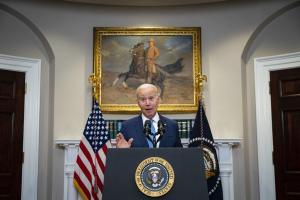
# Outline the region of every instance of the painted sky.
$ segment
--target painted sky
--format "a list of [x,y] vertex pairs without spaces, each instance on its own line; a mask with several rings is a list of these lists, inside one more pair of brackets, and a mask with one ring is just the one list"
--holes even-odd
[[155,41],[155,46],[160,50],[160,55],[156,62],[158,64],[163,66],[174,62],[181,57],[184,58],[183,63],[185,66],[184,70],[178,75],[184,75],[191,76],[192,74],[193,57],[192,54],[192,36],[161,36],[163,35],[155,36],[110,36],[104,35],[102,38],[102,47],[101,51],[102,55],[102,68],[104,71],[107,70],[115,72],[124,72],[129,70],[129,66],[131,62],[131,58],[130,49],[135,45],[142,42],[147,49],[148,45],[148,40],[152,37]]

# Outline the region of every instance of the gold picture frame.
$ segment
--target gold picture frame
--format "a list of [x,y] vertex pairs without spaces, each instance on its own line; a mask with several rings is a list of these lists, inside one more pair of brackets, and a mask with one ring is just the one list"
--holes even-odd
[[[93,75],[90,77],[93,84],[93,92],[95,97],[98,101],[103,112],[110,113],[129,113],[139,111],[136,101],[135,91],[137,86],[146,82],[151,82],[158,86],[162,95],[160,105],[158,109],[160,112],[175,113],[182,113],[195,112],[198,107],[200,90],[199,83],[199,78],[202,74],[201,61],[201,27],[165,28],[128,28],[106,27],[94,27],[94,34],[93,61]],[[155,59],[151,59],[155,67],[155,71],[152,76],[148,67],[150,66],[148,45],[151,40],[155,41],[155,46],[160,55]]]

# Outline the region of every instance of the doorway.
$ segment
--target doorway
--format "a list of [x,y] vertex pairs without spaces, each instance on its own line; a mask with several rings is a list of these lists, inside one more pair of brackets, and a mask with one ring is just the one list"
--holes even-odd
[[300,199],[300,162],[299,158],[300,152],[300,82],[300,64],[298,68],[273,71],[270,72],[270,81],[272,113],[273,137],[273,159],[275,171],[276,200]]
[[300,66],[300,52],[296,52],[298,53],[294,53],[268,57],[256,58],[254,62],[255,82],[255,91],[256,113],[257,136],[258,154],[258,162],[260,198],[260,200],[269,199],[276,199],[275,181],[275,177],[273,161],[272,157],[273,153],[273,142],[271,102],[269,91],[270,72],[278,70],[295,68]]
[[22,180],[21,199],[26,200],[26,199],[37,200],[37,192],[38,184],[37,186],[38,170],[38,157],[39,135],[39,124],[40,102],[40,83],[41,63],[41,59],[35,59],[20,57],[6,55],[0,54],[0,69],[25,73],[25,80],[27,87],[25,96],[24,109],[23,152],[25,152],[23,165],[22,170]]
[[21,199],[22,166],[23,160],[23,138],[24,106],[25,84],[25,73],[5,70],[0,70],[0,199],[17,200]]

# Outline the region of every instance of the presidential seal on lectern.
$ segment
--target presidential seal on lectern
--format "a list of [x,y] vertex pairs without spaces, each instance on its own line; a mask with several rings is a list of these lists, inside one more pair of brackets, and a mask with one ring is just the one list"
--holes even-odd
[[137,186],[141,192],[148,196],[153,197],[159,197],[169,192],[173,185],[174,184],[175,176],[173,168],[168,161],[160,157],[149,157],[141,162],[138,166],[135,173],[135,181]]

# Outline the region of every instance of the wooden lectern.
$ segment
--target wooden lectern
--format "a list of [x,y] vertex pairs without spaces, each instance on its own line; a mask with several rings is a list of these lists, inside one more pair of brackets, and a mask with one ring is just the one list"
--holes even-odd
[[[185,199],[192,200],[208,200],[207,184],[206,183],[203,158],[202,150],[199,148],[159,148],[155,149],[143,148],[131,148],[129,149],[108,149],[104,182],[103,200],[142,200],[147,199],[162,200],[181,200]],[[149,196],[140,191],[136,182],[136,174],[138,166],[144,166],[142,163],[152,157],[161,158],[171,165],[174,176],[174,182],[170,190],[162,196],[154,197]],[[142,181],[143,183],[151,185],[151,176],[144,175],[146,181]],[[164,178],[160,176],[154,176],[153,181],[161,180],[156,183],[163,183]],[[156,167],[149,166],[150,169],[156,169]],[[159,188],[157,185],[152,183],[155,187]],[[168,172],[164,174],[168,176]]]

